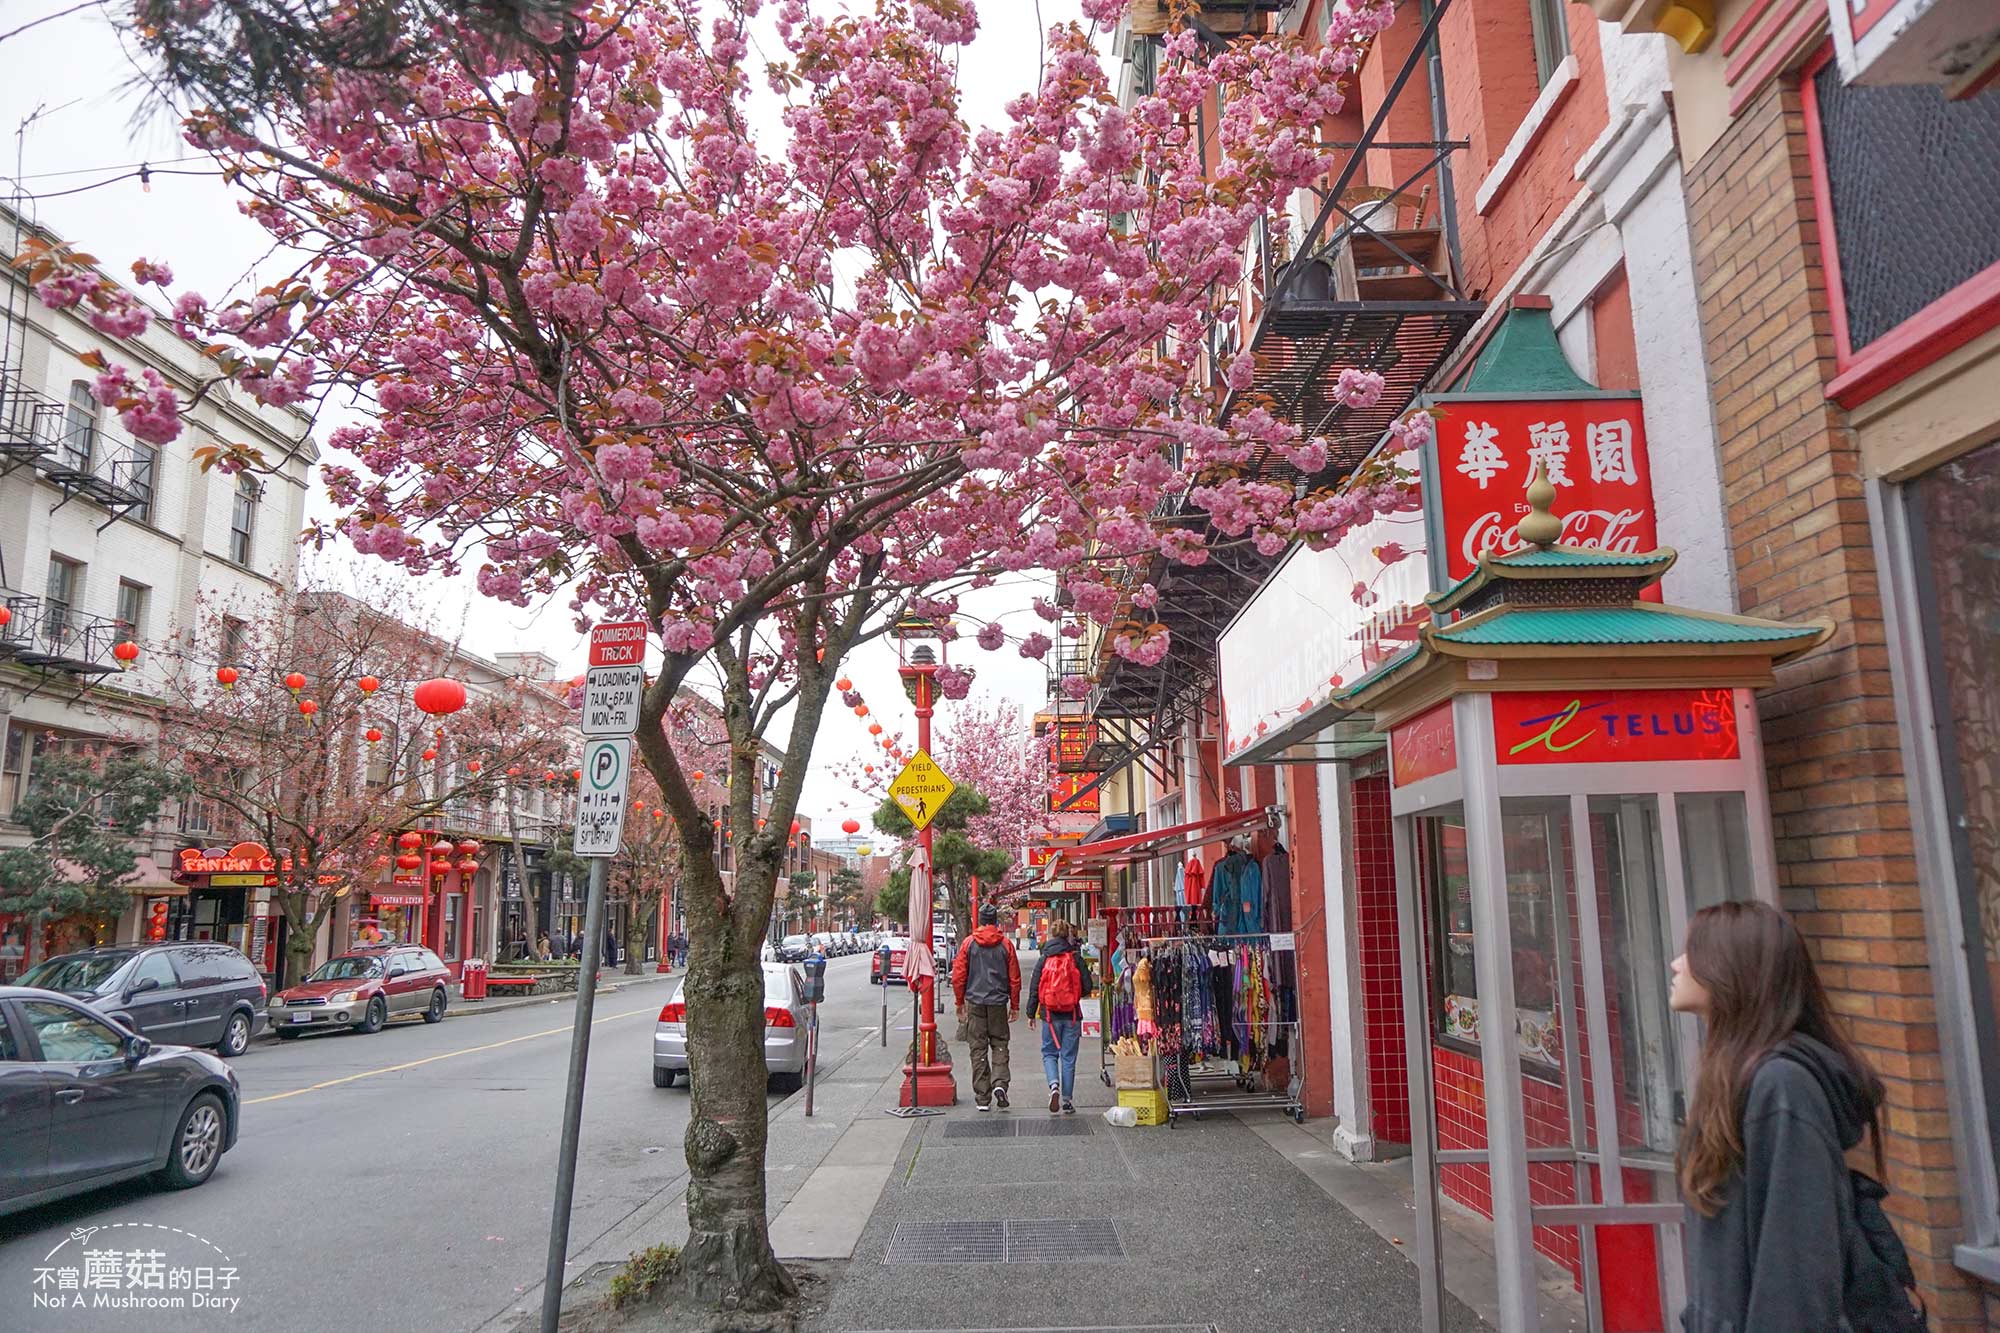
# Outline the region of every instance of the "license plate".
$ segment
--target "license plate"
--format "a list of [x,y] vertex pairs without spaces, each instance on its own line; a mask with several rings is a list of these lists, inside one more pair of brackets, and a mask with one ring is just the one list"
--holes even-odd
[[303,1012],[290,1014],[289,1019],[290,1023],[309,1023],[312,1018],[311,1014]]

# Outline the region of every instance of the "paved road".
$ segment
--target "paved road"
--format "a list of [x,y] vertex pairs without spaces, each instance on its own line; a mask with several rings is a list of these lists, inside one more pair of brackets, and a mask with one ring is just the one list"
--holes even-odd
[[[429,1026],[401,1022],[372,1037],[334,1033],[279,1045],[261,1042],[236,1062],[245,1100],[241,1139],[206,1186],[180,1194],[124,1185],[0,1220],[0,1329],[155,1330],[233,1328],[248,1330],[474,1329],[526,1295],[542,1275],[573,1009],[568,999]],[[659,1091],[650,1084],[651,1037],[670,979],[597,997],[570,1253],[580,1255],[684,1179],[685,1087]],[[33,1308],[34,1270],[75,1228],[110,1227],[90,1242],[70,1242],[58,1263],[83,1247],[162,1248],[168,1265],[233,1264],[241,1308],[174,1311]],[[864,954],[830,963],[821,1049],[831,1061],[875,1031],[880,1002]],[[904,990],[891,987],[891,1025],[909,1020]]]

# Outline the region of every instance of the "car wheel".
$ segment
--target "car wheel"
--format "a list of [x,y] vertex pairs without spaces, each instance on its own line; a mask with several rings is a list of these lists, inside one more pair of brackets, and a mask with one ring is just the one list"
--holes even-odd
[[656,1088],[669,1088],[674,1086],[678,1072],[670,1069],[655,1066],[653,1070],[653,1083]]
[[226,1058],[232,1058],[242,1055],[247,1049],[251,1039],[252,1022],[249,1015],[239,1010],[230,1016],[221,1039],[215,1048],[218,1054]]
[[769,1076],[770,1091],[788,1094],[797,1092],[804,1087],[804,1072],[774,1073]]
[[356,1031],[366,1034],[378,1033],[387,1022],[387,1010],[386,1003],[382,997],[378,996],[371,999],[365,1011],[362,1021],[355,1026]]
[[441,987],[434,989],[429,1006],[423,1012],[424,1023],[435,1024],[442,1021],[446,1013],[447,998],[445,990]]
[[162,1175],[163,1182],[170,1188],[183,1189],[201,1185],[212,1175],[223,1153],[226,1134],[225,1114],[220,1100],[213,1093],[202,1093],[192,1100],[182,1114],[172,1141],[168,1161]]

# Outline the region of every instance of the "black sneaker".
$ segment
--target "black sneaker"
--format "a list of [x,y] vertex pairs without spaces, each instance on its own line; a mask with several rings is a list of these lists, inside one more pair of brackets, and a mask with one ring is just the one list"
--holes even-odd
[[1010,1109],[1005,1085],[996,1085],[993,1089],[993,1100],[995,1105],[1002,1110]]
[[1062,1101],[1061,1108],[1063,1114],[1075,1114],[1075,1108],[1071,1101],[1066,1099]]
[[1062,1102],[1059,1085],[1050,1085],[1048,1108],[1051,1114],[1058,1113],[1062,1106]]

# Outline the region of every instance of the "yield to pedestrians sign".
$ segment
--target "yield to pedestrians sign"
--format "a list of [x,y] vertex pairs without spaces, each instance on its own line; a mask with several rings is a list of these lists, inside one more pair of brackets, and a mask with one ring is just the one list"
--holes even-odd
[[574,854],[585,857],[607,857],[616,854],[621,845],[630,771],[632,740],[622,738],[592,738],[585,742],[579,787],[577,826],[573,846]]
[[889,794],[909,818],[916,829],[920,832],[931,823],[944,803],[955,789],[955,784],[924,750],[918,750],[889,786]]

